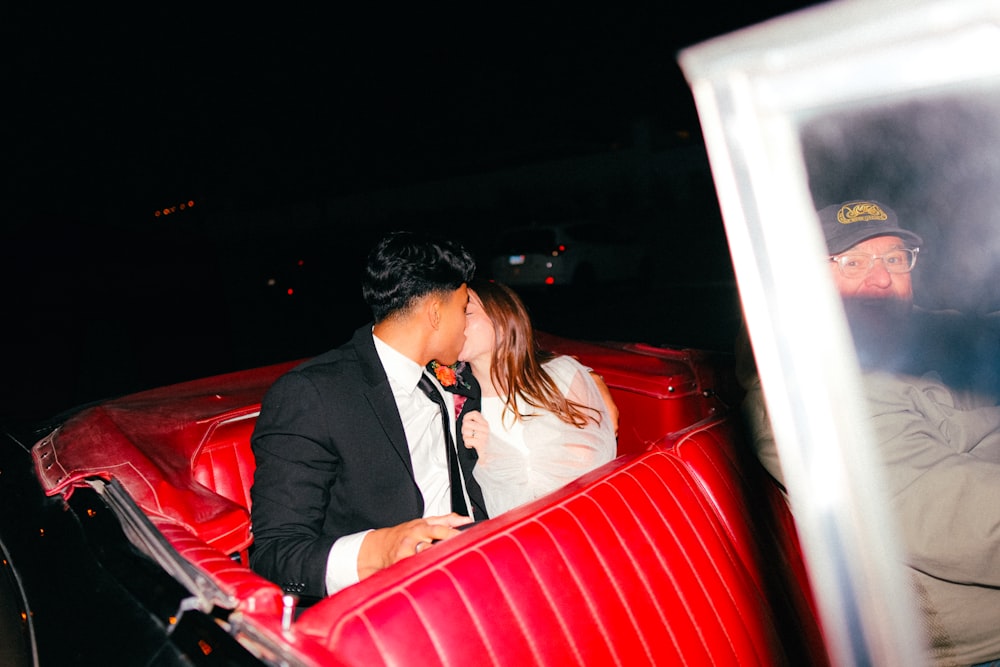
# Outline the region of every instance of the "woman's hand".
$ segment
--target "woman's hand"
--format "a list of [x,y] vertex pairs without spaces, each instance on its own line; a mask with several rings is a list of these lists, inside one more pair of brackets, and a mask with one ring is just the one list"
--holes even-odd
[[481,454],[488,443],[489,437],[489,426],[486,420],[483,416],[480,411],[470,411],[463,416],[461,429],[461,433],[465,447],[475,449]]

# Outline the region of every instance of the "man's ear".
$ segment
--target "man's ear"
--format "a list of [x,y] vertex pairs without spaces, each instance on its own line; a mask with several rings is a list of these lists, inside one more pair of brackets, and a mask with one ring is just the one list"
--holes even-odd
[[441,320],[441,313],[442,305],[440,298],[432,296],[427,299],[425,306],[425,311],[427,319],[431,327],[435,330],[439,328]]

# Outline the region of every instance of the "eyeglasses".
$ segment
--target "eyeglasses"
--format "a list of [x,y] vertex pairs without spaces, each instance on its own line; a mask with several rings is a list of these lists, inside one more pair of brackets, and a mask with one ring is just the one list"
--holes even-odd
[[837,263],[841,272],[845,277],[853,279],[862,278],[868,275],[874,267],[875,261],[881,259],[887,272],[895,274],[909,273],[914,267],[919,248],[896,248],[882,255],[853,254],[849,253],[830,257],[830,261]]

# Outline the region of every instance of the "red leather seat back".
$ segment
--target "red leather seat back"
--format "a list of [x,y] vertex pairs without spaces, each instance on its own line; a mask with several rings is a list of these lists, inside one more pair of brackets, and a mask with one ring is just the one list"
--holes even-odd
[[249,442],[257,419],[248,417],[232,421],[220,423],[207,433],[202,445],[197,451],[192,462],[192,476],[197,482],[249,510],[251,506],[250,493],[255,467],[255,459]]
[[345,660],[358,665],[421,664],[563,665],[573,664],[668,665],[795,665],[799,655],[784,650],[785,631],[749,566],[733,544],[701,482],[672,450],[660,450],[618,459],[543,499],[474,527],[463,534],[381,572],[305,610],[295,626]]
[[786,651],[801,653],[801,664],[828,665],[828,661],[816,608],[802,556],[793,518],[782,492],[753,455],[736,419],[716,419],[683,431],[668,445],[687,465],[703,488],[731,542],[751,573],[763,596],[768,599],[782,627]]
[[191,476],[193,480],[217,494],[234,502],[246,510],[242,515],[232,514],[230,518],[233,524],[234,538],[209,540],[203,529],[199,530],[199,536],[226,553],[237,553],[242,563],[248,563],[248,549],[253,540],[250,528],[251,489],[255,467],[255,459],[249,442],[256,422],[255,416],[245,416],[229,421],[218,422],[207,432],[201,445],[196,451],[191,462]]
[[618,456],[643,452],[662,440],[664,435],[678,430],[705,417],[704,401],[700,396],[691,394],[675,397],[656,396],[621,386],[619,377],[605,377],[619,413],[619,430],[617,444],[617,452]]

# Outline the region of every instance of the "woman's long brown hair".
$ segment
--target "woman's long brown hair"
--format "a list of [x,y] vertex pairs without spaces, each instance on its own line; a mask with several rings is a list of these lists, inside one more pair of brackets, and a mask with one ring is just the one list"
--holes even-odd
[[541,365],[556,356],[538,348],[527,309],[514,291],[505,285],[494,282],[479,281],[469,285],[474,290],[494,328],[495,342],[491,360],[491,379],[498,390],[505,398],[505,409],[513,413],[515,421],[523,417],[517,410],[515,396],[530,406],[550,411],[567,423],[582,428],[590,421],[599,421],[600,413],[593,408],[568,400]]

